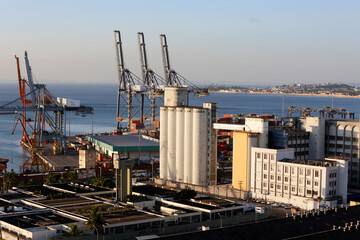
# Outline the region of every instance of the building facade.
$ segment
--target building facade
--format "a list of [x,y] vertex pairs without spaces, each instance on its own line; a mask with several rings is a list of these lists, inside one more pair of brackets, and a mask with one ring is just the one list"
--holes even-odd
[[332,159],[320,160],[294,160],[294,149],[270,149],[253,147],[251,153],[251,193],[253,198],[261,198],[267,201],[273,201],[291,204],[298,207],[309,210],[319,208],[321,204],[330,206],[339,203],[346,203],[347,199],[347,182],[348,162],[345,160]]

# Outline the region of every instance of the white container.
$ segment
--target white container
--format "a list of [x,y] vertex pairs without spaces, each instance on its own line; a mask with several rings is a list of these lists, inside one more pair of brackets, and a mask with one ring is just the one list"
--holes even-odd
[[80,100],[76,100],[72,99],[62,98],[62,105],[69,108],[76,108],[80,107]]
[[146,89],[146,87],[142,85],[134,85],[133,87],[132,85],[132,90],[137,91],[145,91]]

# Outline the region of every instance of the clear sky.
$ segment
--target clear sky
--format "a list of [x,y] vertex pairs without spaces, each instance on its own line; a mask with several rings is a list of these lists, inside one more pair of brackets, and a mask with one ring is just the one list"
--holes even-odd
[[[356,0],[258,0],[237,1],[187,0],[178,1],[172,0],[113,0],[0,0],[0,83],[16,82],[16,67],[13,54],[20,56],[23,64],[24,50],[28,51],[31,64],[37,81],[41,83],[117,83],[113,30],[120,29],[122,36],[126,67],[140,77],[140,65],[137,41],[137,32],[144,31],[150,67],[162,77],[163,73],[159,35],[163,33],[167,36],[172,66],[175,70],[196,84],[223,84],[250,85],[335,82],[340,83],[359,83],[360,69],[360,1]],[[21,75],[26,75],[24,66]]]

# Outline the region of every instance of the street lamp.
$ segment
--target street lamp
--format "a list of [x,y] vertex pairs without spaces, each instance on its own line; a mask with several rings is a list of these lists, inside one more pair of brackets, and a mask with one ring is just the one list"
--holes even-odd
[[98,230],[94,224],[94,228],[96,229],[97,236],[97,240],[99,240],[98,235]]
[[220,228],[224,227],[223,226],[222,221],[222,217],[220,213],[216,213],[219,215],[220,219]]

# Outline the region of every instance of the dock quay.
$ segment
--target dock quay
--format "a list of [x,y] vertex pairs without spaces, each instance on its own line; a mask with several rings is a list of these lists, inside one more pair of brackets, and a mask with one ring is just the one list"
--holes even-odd
[[[78,168],[79,168],[79,153],[73,149],[67,149],[65,153],[65,154],[54,155],[53,152],[52,147],[53,145],[49,143],[50,144],[44,144],[43,147],[44,148],[43,152],[37,154],[41,160],[43,160],[47,167],[48,172],[49,171],[62,171],[68,169],[68,170],[72,170]],[[25,142],[21,141],[21,143],[28,151],[30,147]]]

